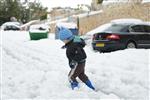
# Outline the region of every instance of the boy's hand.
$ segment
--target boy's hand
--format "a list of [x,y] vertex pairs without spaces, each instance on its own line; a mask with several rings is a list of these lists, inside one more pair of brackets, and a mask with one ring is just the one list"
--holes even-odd
[[65,45],[61,47],[61,49],[65,49],[67,47]]
[[69,66],[73,69],[76,65],[77,67],[77,62],[73,60],[72,60],[69,65],[71,65]]

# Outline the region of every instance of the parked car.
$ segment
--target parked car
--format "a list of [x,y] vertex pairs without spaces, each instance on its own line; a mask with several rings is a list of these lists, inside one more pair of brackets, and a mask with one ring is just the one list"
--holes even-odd
[[121,21],[121,20],[118,22],[112,21],[111,23],[104,31],[93,34],[92,45],[93,49],[102,52],[112,51],[117,50],[129,48],[150,48],[150,24],[139,21],[138,22],[134,21]]
[[4,23],[1,27],[1,29],[5,31],[12,30],[16,31],[21,30],[20,24],[21,25],[19,22],[8,22]]

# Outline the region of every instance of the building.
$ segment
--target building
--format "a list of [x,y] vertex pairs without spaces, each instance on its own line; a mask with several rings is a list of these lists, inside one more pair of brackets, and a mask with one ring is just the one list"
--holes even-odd
[[92,0],[91,6],[92,10],[97,10],[101,8],[101,2],[100,1],[102,0]]
[[[118,5],[126,3],[142,3],[142,1],[150,1],[148,0],[92,0],[92,1],[91,5],[93,10],[97,10],[102,8],[102,6],[107,6],[114,5]],[[103,1],[103,2],[102,3],[102,1]]]

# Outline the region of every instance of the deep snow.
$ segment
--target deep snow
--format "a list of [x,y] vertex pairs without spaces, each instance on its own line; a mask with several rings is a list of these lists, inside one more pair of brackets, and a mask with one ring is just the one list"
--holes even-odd
[[5,100],[6,99],[36,99],[34,100],[41,99],[69,99],[67,100],[74,99],[93,99],[104,100],[108,99],[127,100],[149,100],[149,93],[150,87],[149,80],[149,70],[150,72],[149,58],[150,54],[148,49],[134,49],[122,50],[114,52],[101,54],[93,51],[89,45],[85,46],[85,50],[88,56],[86,66],[86,73],[92,81],[96,88],[100,89],[97,93],[93,91],[88,88],[80,81],[80,86],[79,90],[72,91],[69,85],[67,76],[70,69],[68,66],[68,62],[65,56],[65,49],[60,49],[63,44],[60,40],[54,40],[54,35],[50,34],[48,39],[44,39],[37,41],[30,41],[28,32],[24,32],[22,31],[18,32],[8,31],[10,32],[5,31],[1,31],[1,45],[0,43],[1,49],[1,82],[0,84],[2,89],[1,94],[1,99]]

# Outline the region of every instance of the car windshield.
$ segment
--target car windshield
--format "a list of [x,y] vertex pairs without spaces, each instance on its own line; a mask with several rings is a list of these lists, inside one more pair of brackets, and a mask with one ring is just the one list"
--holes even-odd
[[129,25],[122,25],[116,24],[112,24],[112,25],[105,29],[104,31],[111,32],[128,32],[128,29]]

